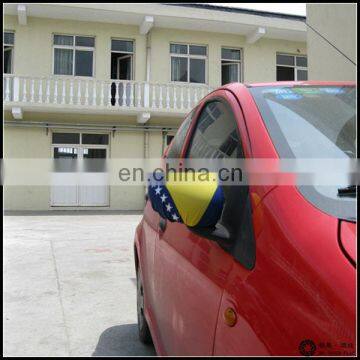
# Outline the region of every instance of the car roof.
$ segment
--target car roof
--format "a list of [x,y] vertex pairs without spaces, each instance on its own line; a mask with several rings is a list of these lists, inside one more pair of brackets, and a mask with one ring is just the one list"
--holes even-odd
[[279,81],[275,82],[253,83],[233,83],[222,86],[221,88],[225,89],[234,90],[244,87],[248,88],[255,87],[262,87],[273,86],[271,87],[280,86],[355,86],[355,81]]
[[281,81],[277,82],[264,83],[244,84],[248,87],[252,87],[271,86],[285,86],[283,85],[290,86],[308,85],[313,86],[331,86],[329,85],[336,86],[350,86],[355,85],[355,81]]

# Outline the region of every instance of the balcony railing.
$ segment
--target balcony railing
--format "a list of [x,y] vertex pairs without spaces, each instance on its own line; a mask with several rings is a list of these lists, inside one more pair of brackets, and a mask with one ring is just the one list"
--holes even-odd
[[4,103],[15,103],[21,105],[37,105],[54,106],[66,108],[71,107],[116,109],[121,108],[148,111],[154,110],[165,111],[186,112],[193,108],[201,98],[214,89],[206,85],[180,84],[172,83],[166,84],[152,83],[141,81],[108,80],[104,81],[92,79],[88,80],[73,78],[47,77],[48,78],[17,76],[4,74],[3,81],[3,97]]

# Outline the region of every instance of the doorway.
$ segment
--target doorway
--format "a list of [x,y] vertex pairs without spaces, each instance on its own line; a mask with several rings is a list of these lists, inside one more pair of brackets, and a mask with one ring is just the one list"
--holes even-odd
[[[111,80],[125,80],[129,81],[134,79],[134,67],[133,63],[134,57],[134,45],[133,41],[129,40],[112,39],[111,44]],[[118,105],[121,106],[130,106],[131,87],[130,83],[116,82],[111,83],[111,102],[112,106]],[[118,104],[116,104],[116,95],[118,95]]]
[[111,78],[115,80],[132,80],[133,65],[132,62],[132,55],[124,53],[118,53],[112,52],[111,57]]

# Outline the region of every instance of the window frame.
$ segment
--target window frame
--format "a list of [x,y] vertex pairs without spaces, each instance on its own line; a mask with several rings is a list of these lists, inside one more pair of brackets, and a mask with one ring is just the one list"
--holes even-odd
[[[307,81],[305,80],[298,80],[297,77],[297,70],[306,70],[308,75],[308,66],[305,67],[296,65],[296,58],[299,57],[305,57],[307,60],[308,58],[306,54],[295,54],[280,52],[276,52],[276,81]],[[294,80],[277,80],[277,68],[278,66],[283,67],[293,68],[294,70]],[[292,56],[294,59],[294,65],[286,65],[278,64],[277,59],[277,55]]]
[[[52,72],[53,76],[60,77],[66,77],[84,79],[91,79],[96,77],[95,70],[96,52],[95,54],[96,46],[96,36],[92,35],[74,34],[56,33],[52,33],[52,61],[53,63],[52,68]],[[67,74],[55,74],[55,48],[62,49],[67,49],[73,51],[73,56],[72,73],[71,75]],[[75,75],[75,68],[76,64],[75,60],[76,54],[76,50],[91,51],[93,52],[92,71],[92,76]],[[56,35],[61,36],[69,36],[73,37],[73,45],[54,45],[54,38]],[[76,44],[76,37],[89,37],[94,38],[94,47],[78,46]]]
[[[169,42],[169,71],[170,69],[169,75],[170,83],[184,84],[203,85],[208,85],[208,45],[202,44],[191,43],[175,42]],[[181,57],[187,59],[187,81],[180,81],[172,80],[171,74],[172,74],[172,57]],[[205,60],[205,82],[203,83],[190,82],[190,59],[200,59]],[[187,45],[187,54],[179,54],[171,53],[170,49],[171,45]],[[206,55],[194,55],[189,53],[190,46],[200,46],[206,48]]]
[[[227,65],[234,64],[232,63],[238,64],[239,73],[239,77],[238,82],[242,83],[243,81],[243,48],[239,48],[230,46],[221,46],[220,51],[220,55],[221,75],[221,86],[223,86],[227,84],[222,84],[222,69],[223,63],[221,62],[226,61],[227,63]],[[240,60],[238,60],[226,59],[222,57],[222,49],[236,50],[240,51]]]
[[[183,159],[184,157],[184,149],[187,147],[189,135],[191,138],[192,131],[194,124],[195,119],[197,119],[198,113],[198,112],[201,107],[202,106],[198,105],[192,109],[183,119],[183,120],[178,128],[174,133],[174,138],[172,142],[166,147],[164,148],[165,152],[163,152],[165,158],[174,159]],[[178,149],[178,157],[170,156],[169,158],[169,153],[174,146],[174,140],[176,140],[176,136],[177,136],[179,131],[184,124],[189,119],[189,123],[185,132],[184,138],[182,143],[180,149]]]
[[[111,62],[111,54],[113,53],[126,54],[131,55],[131,79],[129,80],[122,80],[125,81],[134,81],[135,79],[135,64],[136,58],[135,60],[136,48],[136,43],[135,39],[125,38],[111,37],[110,40],[110,64]],[[112,50],[112,40],[127,41],[131,41],[133,44],[133,50],[132,52],[122,51]],[[110,65],[110,71],[109,76],[110,80],[115,80],[111,78],[111,63]],[[120,79],[115,79],[118,80]]]
[[3,33],[3,40],[4,38],[4,34],[7,33],[12,33],[14,36],[14,42],[13,44],[5,43],[5,41],[3,41],[3,56],[4,58],[5,46],[10,47],[11,47],[11,68],[9,73],[3,73],[6,75],[13,75],[14,73],[14,61],[15,55],[14,57],[15,51],[15,40],[16,42],[15,35],[15,31],[13,30],[5,30],[4,28]]
[[[107,131],[87,130],[86,129],[82,130],[76,131],[69,129],[55,129],[51,130],[50,147],[50,156],[53,157],[54,153],[54,147],[72,147],[76,148],[81,151],[84,147],[93,149],[106,148],[107,150],[107,158],[111,158],[111,147],[112,149],[111,133]],[[53,137],[52,133],[68,133],[72,134],[74,133],[79,134],[79,143],[70,144],[64,143],[53,143],[52,137]],[[82,139],[82,134],[89,134],[108,135],[108,144],[83,144]],[[78,159],[80,159],[79,156],[80,152],[78,152]]]

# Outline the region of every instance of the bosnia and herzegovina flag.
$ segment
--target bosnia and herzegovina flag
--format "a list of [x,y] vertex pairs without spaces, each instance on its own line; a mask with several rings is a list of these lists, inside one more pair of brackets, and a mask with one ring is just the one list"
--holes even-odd
[[219,186],[216,173],[208,173],[205,181],[202,173],[193,173],[186,176],[179,176],[181,174],[170,172],[166,179],[164,173],[150,174],[148,180],[148,193],[153,209],[157,212],[164,218],[172,222],[179,222],[191,227],[205,227],[214,226],[220,218],[224,203],[224,195],[221,186]]

